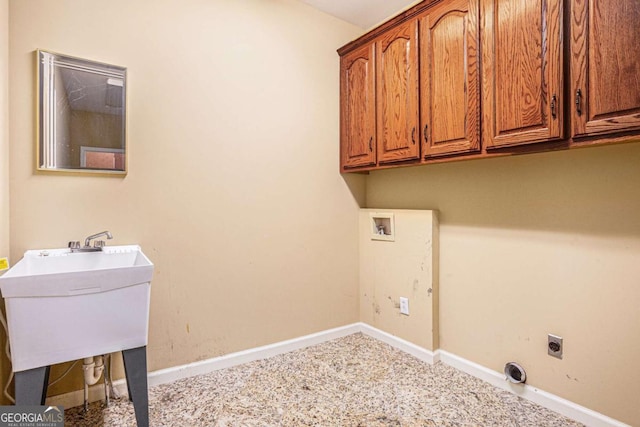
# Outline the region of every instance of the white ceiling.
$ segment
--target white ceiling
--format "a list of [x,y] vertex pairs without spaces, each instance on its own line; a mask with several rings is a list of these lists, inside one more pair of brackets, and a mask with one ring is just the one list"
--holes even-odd
[[374,25],[380,23],[390,17],[405,9],[410,5],[418,2],[415,0],[300,0],[303,2],[315,8],[365,29],[368,29]]

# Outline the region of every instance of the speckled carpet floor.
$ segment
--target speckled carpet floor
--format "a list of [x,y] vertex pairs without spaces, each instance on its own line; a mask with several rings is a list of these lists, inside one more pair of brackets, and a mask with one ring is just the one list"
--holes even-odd
[[[150,424],[154,427],[239,426],[439,426],[580,426],[582,425],[441,363],[430,365],[365,335],[355,334],[350,336],[282,355],[150,388],[149,393]],[[106,410],[100,402],[91,405],[88,413],[84,414],[80,407],[65,410],[66,426],[136,426],[132,404],[126,399],[112,401]]]

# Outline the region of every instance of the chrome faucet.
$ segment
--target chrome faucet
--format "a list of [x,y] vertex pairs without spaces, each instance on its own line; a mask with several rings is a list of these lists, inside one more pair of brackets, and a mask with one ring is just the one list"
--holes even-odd
[[[90,245],[90,241],[97,238],[102,236],[106,236],[108,240],[113,238],[112,234],[108,231],[104,231],[99,233],[89,236],[85,239],[85,247],[89,247]],[[98,241],[94,243],[94,247],[100,247],[104,246],[104,241]]]
[[81,247],[79,241],[70,241],[68,246],[71,250],[71,252],[86,252],[101,251],[104,246],[105,246],[105,242],[102,240],[95,241],[93,246],[90,245],[91,241],[99,237],[104,236],[108,239],[112,239],[113,238],[112,234],[108,231],[104,231],[87,237],[85,240],[84,246]]

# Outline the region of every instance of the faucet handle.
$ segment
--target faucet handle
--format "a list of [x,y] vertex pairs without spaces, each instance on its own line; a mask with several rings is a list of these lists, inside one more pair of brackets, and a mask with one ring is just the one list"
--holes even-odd
[[80,247],[80,242],[78,241],[71,241],[68,243],[68,247],[71,249],[79,249]]
[[105,242],[106,241],[100,240],[96,241],[94,241],[94,248],[102,248],[106,245]]

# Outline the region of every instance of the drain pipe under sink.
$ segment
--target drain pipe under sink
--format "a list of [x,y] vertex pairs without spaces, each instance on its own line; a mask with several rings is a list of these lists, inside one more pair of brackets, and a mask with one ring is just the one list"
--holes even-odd
[[83,361],[84,385],[84,406],[85,412],[88,411],[88,398],[89,386],[93,385],[97,383],[101,377],[104,370],[104,361],[103,356],[96,356],[95,358],[93,357],[84,358]]

